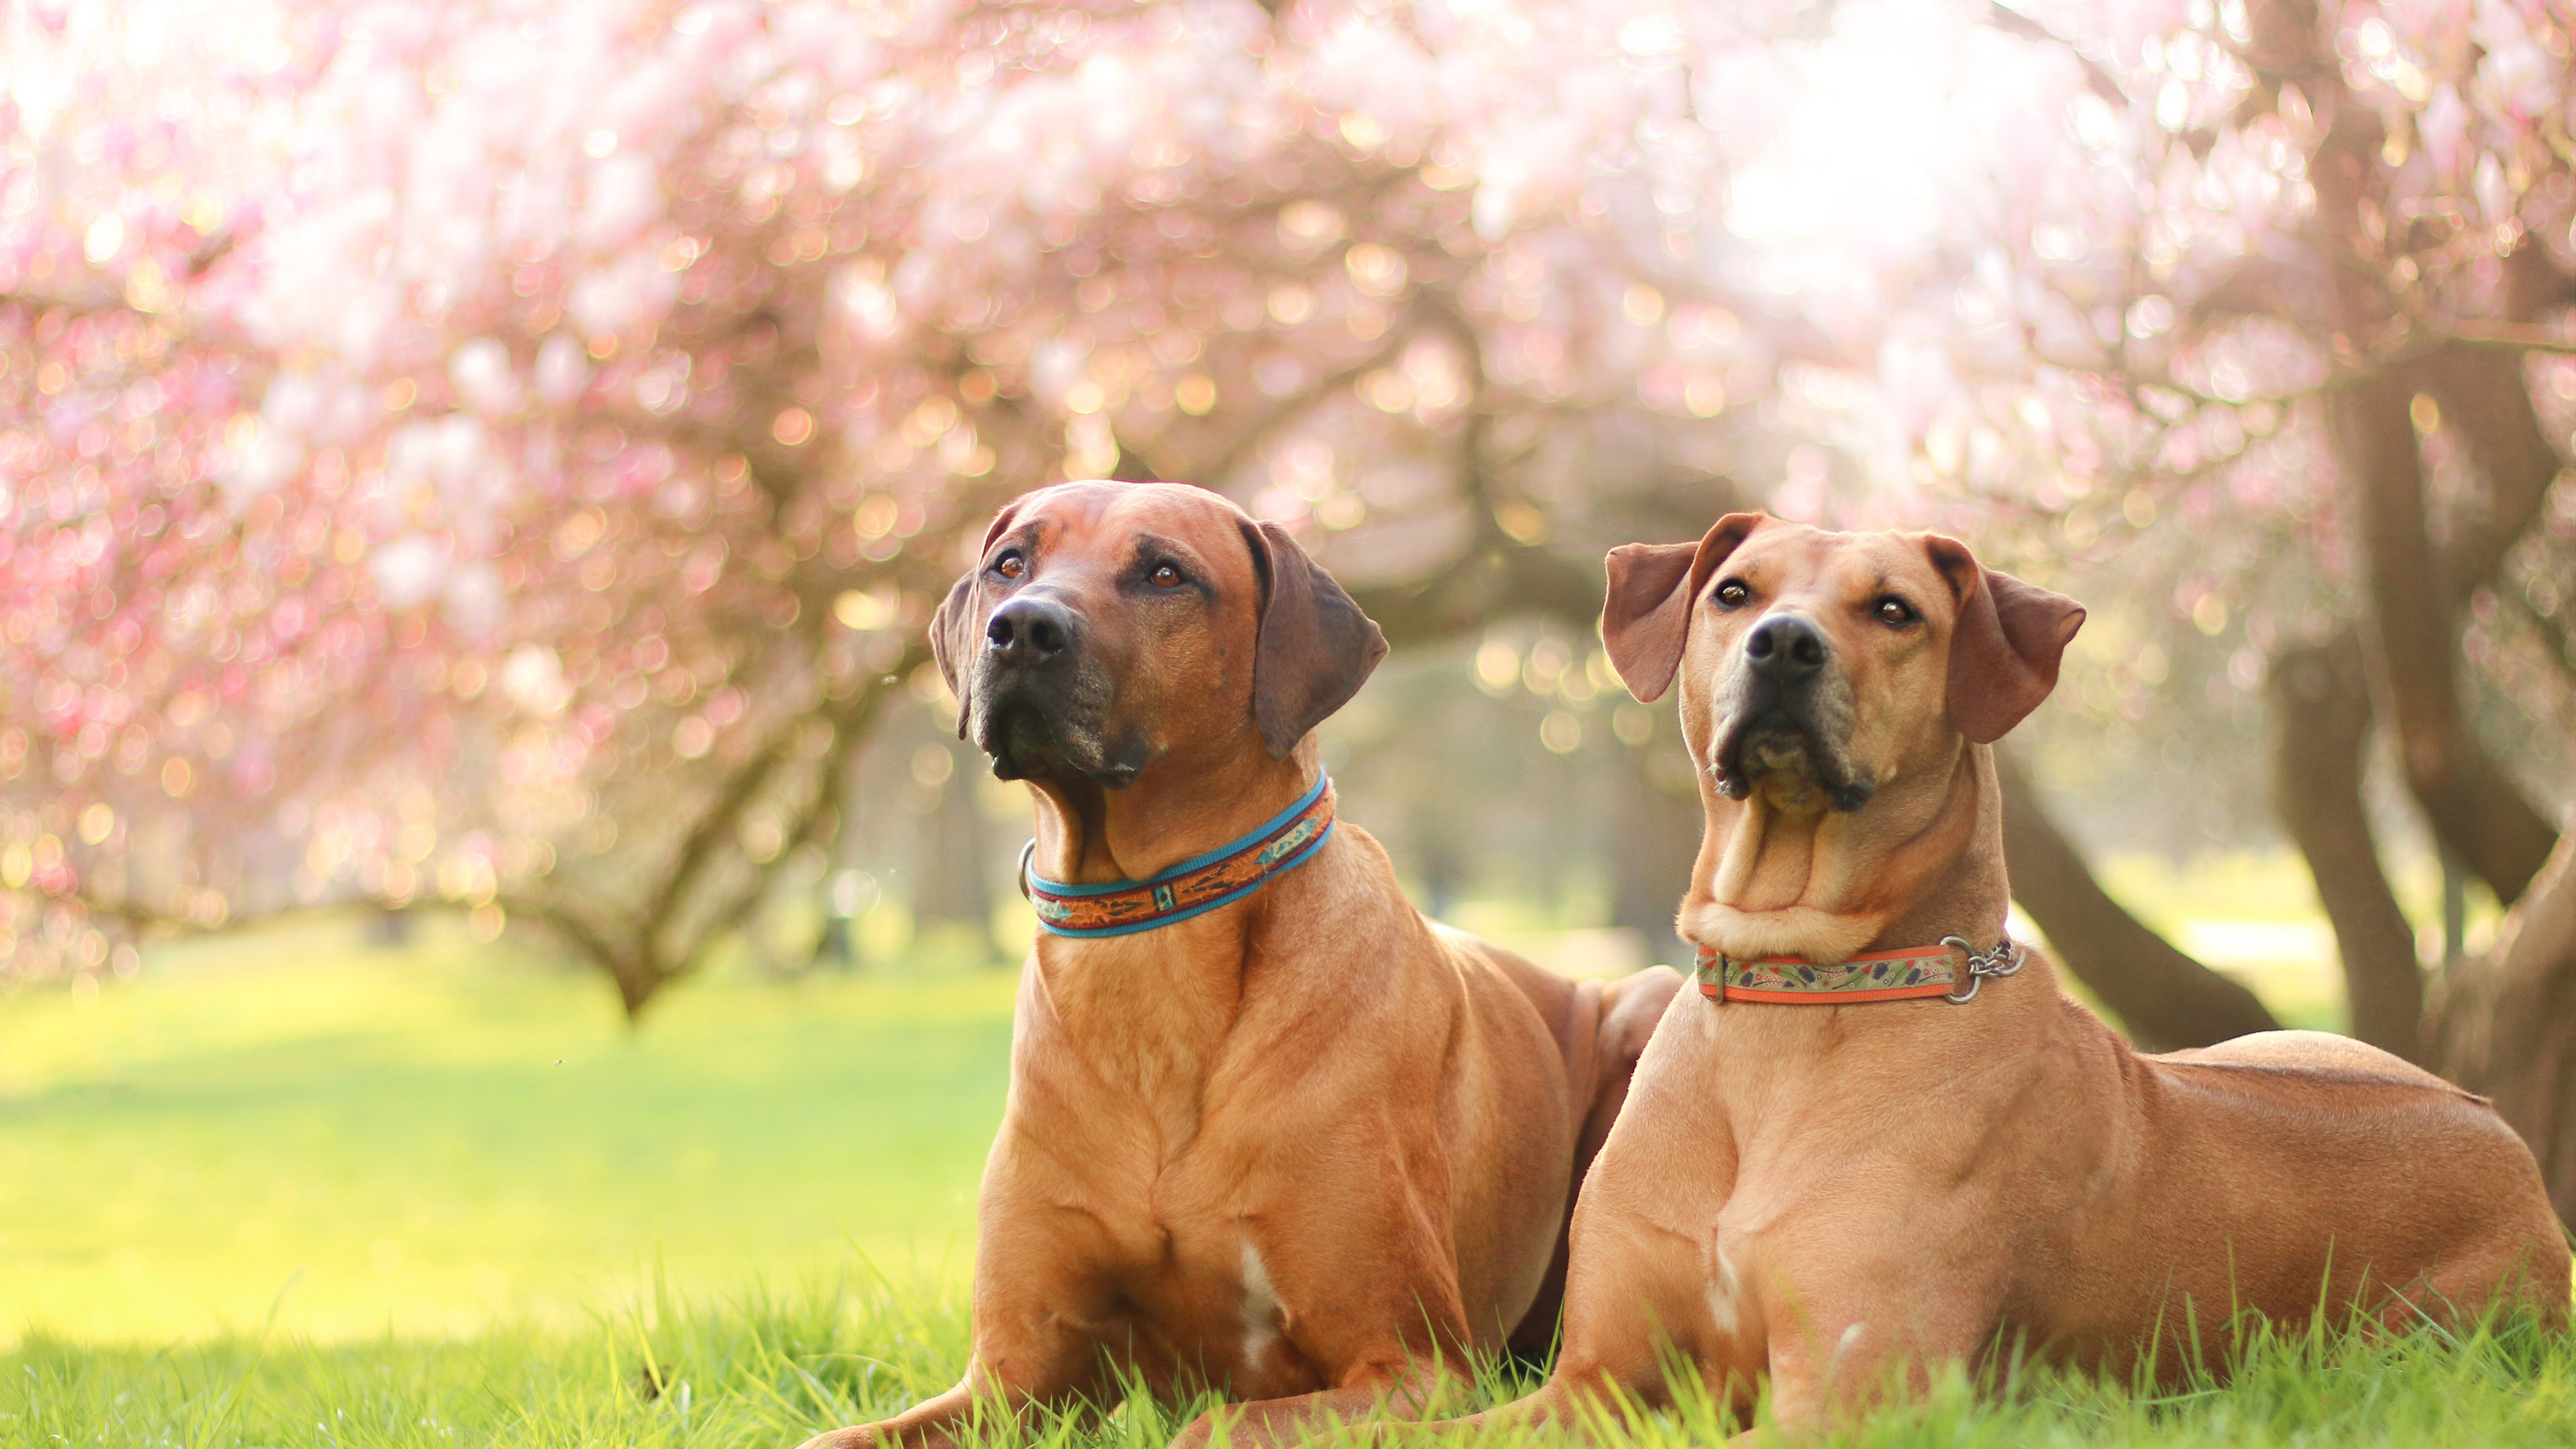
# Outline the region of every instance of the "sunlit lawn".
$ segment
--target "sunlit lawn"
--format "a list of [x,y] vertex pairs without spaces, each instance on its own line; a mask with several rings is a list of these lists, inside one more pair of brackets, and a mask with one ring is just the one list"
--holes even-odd
[[[630,1302],[655,1272],[690,1294],[729,1291],[754,1274],[782,1284],[866,1258],[903,1273],[963,1280],[973,1185],[1001,1103],[1013,972],[896,968],[781,982],[723,976],[679,986],[633,1031],[595,979],[433,929],[402,950],[368,948],[355,922],[325,923],[156,949],[146,977],[86,996],[34,988],[0,1000],[0,1343],[30,1327],[77,1337],[198,1337],[262,1322],[320,1336],[463,1331],[491,1321],[576,1322],[602,1304]],[[2305,881],[2287,861],[2226,862],[2192,880],[2145,860],[2116,864],[2124,893],[2186,938],[2306,940]],[[2320,961],[2255,961],[2252,977],[2302,1022],[2331,1019],[2331,982]],[[1474,923],[1539,956],[1587,937],[1516,930],[1499,904]]]
[[157,1341],[276,1321],[281,1331],[325,1335],[450,1333],[505,1319],[564,1326],[636,1295],[656,1270],[687,1292],[732,1290],[760,1274],[781,1281],[851,1265],[859,1252],[891,1268],[963,1281],[975,1180],[1002,1103],[1012,973],[952,971],[921,980],[709,981],[678,989],[631,1032],[596,979],[542,968],[511,951],[440,938],[401,952],[363,950],[354,925],[328,924],[162,954],[144,979],[80,998],[57,988],[0,1000],[0,1345],[23,1329]]
[[[292,931],[157,951],[142,978],[83,997],[56,989],[0,997],[0,1445],[773,1444],[898,1406],[951,1380],[960,1364],[972,1188],[1002,1100],[1013,972],[900,966],[789,983],[719,977],[679,989],[633,1032],[594,980],[436,932],[401,950],[368,949],[352,922],[324,922]],[[1864,1436],[1887,1444],[2560,1443],[2576,1441],[2576,1358],[2564,1344],[2410,1341],[2277,1351],[2236,1387],[2161,1402],[2080,1384],[2038,1383],[2001,1406],[1955,1391]],[[2258,860],[2200,875],[2129,863],[2111,873],[2139,910],[2181,935],[2273,943],[2251,976],[2286,1016],[2323,1025],[2334,1016],[2330,963],[2281,951],[2315,929],[2303,878]],[[1107,1421],[1108,1442],[1157,1444],[1177,1423],[1139,1404]],[[1645,1435],[1657,1444],[1710,1443],[1716,1425],[1685,1413]],[[1537,927],[1513,943],[1546,954]]]
[[[819,1290],[700,1309],[671,1302],[573,1331],[490,1330],[450,1341],[394,1338],[331,1345],[247,1336],[171,1349],[30,1340],[0,1359],[0,1446],[266,1446],[270,1449],[445,1449],[459,1445],[729,1449],[792,1445],[817,1428],[878,1418],[952,1382],[964,1352],[964,1326],[953,1294],[861,1289],[837,1294]],[[2495,1333],[2259,1342],[2232,1382],[2161,1395],[2075,1378],[2031,1373],[1998,1395],[1975,1392],[1955,1371],[1923,1402],[1882,1413],[1834,1443],[1929,1449],[2023,1449],[2027,1446],[2435,1446],[2470,1449],[2576,1443],[2576,1347],[2564,1336],[2509,1323]],[[989,1427],[968,1437],[969,1449],[1032,1443],[1076,1449],[1158,1449],[1200,1404],[1167,1408],[1136,1398],[1091,1421],[1045,1420],[1013,1434]],[[1726,1434],[1702,1396],[1603,1439],[1653,1449],[1706,1449]],[[1486,1371],[1458,1408],[1496,1401],[1529,1386]],[[1401,1434],[1384,1443],[1440,1442],[1431,1435]],[[1517,1433],[1479,1442],[1532,1443]]]

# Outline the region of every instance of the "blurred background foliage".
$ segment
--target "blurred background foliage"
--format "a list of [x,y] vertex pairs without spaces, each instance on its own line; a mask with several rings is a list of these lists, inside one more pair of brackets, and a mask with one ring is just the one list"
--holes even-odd
[[[433,918],[598,972],[630,1016],[719,961],[760,977],[1016,954],[1019,806],[954,736],[921,628],[1002,500],[1060,477],[1187,478],[1294,529],[1387,628],[1393,659],[1325,735],[1352,817],[1383,836],[1423,905],[1587,971],[1665,960],[1699,812],[1669,711],[1625,699],[1592,633],[1607,546],[1691,537],[1739,506],[1842,527],[1937,527],[2094,608],[2056,699],[2013,744],[2012,869],[2029,921],[2144,1044],[2182,1045],[2311,1011],[2498,1096],[2576,1202],[2576,1098],[2555,1044],[2576,964],[2557,830],[2576,785],[2576,496],[2561,476],[2576,418],[2576,174],[2567,18],[2542,0],[2175,0],[1724,4],[1181,0],[1145,5],[710,0],[240,5],[34,0],[0,26],[0,970],[22,989],[115,990],[154,941],[341,910],[397,942]],[[2289,934],[2201,934],[2159,903],[2252,880]],[[2345,986],[2256,996],[2206,962],[2340,962]]]

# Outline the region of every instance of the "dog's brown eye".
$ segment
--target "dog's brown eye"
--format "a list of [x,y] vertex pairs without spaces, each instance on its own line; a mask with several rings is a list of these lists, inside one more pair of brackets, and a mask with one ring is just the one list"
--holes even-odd
[[1026,562],[1018,552],[1006,552],[996,562],[994,566],[995,571],[1006,579],[1017,579],[1026,573]]
[[1178,569],[1170,563],[1164,563],[1157,566],[1149,576],[1149,581],[1158,587],[1167,589],[1177,587],[1182,581],[1182,577]]
[[1874,610],[1875,616],[1880,622],[1893,626],[1899,626],[1912,622],[1917,616],[1914,610],[1903,600],[1889,596],[1879,601]]
[[1723,607],[1730,609],[1740,607],[1750,599],[1750,588],[1741,581],[1729,579],[1721,583],[1716,591],[1715,597]]

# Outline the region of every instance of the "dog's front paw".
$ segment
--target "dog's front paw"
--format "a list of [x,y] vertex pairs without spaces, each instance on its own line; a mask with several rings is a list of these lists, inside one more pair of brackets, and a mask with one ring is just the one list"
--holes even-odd
[[1202,1414],[1181,1430],[1169,1443],[1166,1449],[1206,1449],[1217,1437],[1221,1416],[1228,1412],[1221,1407]]
[[848,1427],[823,1433],[806,1441],[798,1449],[879,1449],[883,1442],[874,1424]]

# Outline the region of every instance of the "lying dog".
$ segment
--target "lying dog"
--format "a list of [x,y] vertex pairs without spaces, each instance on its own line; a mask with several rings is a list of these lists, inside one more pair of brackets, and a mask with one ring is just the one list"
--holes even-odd
[[1650,702],[1680,673],[1682,730],[1700,771],[1707,830],[1678,925],[1701,949],[1700,985],[1672,1002],[1582,1191],[1573,1226],[1563,1351],[1545,1388],[1469,1423],[1577,1422],[1580,1406],[1667,1399],[1666,1354],[1678,1355],[1746,1416],[1766,1375],[1784,1427],[1834,1423],[1893,1385],[1921,1387],[1934,1366],[2033,1355],[2122,1376],[2143,1365],[2168,1384],[2195,1364],[2223,1365],[2238,1309],[2291,1325],[2314,1316],[2445,1323],[2516,1302],[2565,1318],[2570,1258],[2530,1151],[2484,1102],[2382,1051],[2320,1032],[2268,1032],[2199,1050],[2143,1057],[2059,989],[2051,964],[2005,939],[2007,894],[1991,744],[2044,700],[2084,612],[2068,600],[1981,566],[1960,543],[1934,535],[1837,534],[1736,513],[1696,543],[1613,551],[1602,634],[1623,680]]
[[934,652],[960,705],[959,727],[1034,795],[1037,831],[1022,874],[1043,926],[1019,992],[1008,1105],[980,1192],[970,1368],[956,1387],[885,1422],[822,1435],[812,1445],[944,1444],[977,1408],[1110,1403],[1125,1373],[1174,1398],[1208,1386],[1253,1402],[1226,1411],[1239,1444],[1393,1401],[1417,1404],[1472,1351],[1547,1345],[1573,1188],[1616,1114],[1634,1061],[1682,979],[1668,969],[1579,986],[1421,917],[1407,905],[1381,848],[1355,826],[1336,824],[1311,729],[1354,694],[1386,649],[1376,627],[1286,533],[1195,487],[1089,482],[1044,489],[1005,508],[932,624]]

